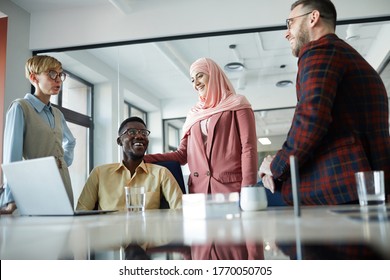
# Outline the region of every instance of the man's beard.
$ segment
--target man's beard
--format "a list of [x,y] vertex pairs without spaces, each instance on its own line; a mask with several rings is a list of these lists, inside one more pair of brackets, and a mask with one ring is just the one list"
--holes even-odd
[[296,57],[298,57],[300,52],[304,45],[311,41],[310,40],[310,39],[308,31],[306,26],[304,23],[304,21],[302,21],[299,27],[299,32],[296,38],[296,45],[294,49],[292,49],[292,54]]

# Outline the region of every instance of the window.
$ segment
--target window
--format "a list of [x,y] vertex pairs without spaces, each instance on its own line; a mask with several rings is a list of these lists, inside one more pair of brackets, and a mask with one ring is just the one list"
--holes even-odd
[[182,130],[183,125],[185,121],[185,118],[179,118],[177,119],[169,119],[163,120],[164,135],[163,139],[164,143],[164,152],[176,151],[180,143]]
[[87,178],[91,170],[93,159],[93,113],[92,107],[93,85],[83,80],[69,72],[65,70],[63,71],[67,73],[67,77],[64,82],[60,94],[52,97],[51,101],[53,105],[60,109],[63,113],[70,129],[76,140],[76,144],[74,154],[74,159],[72,164],[69,168],[74,193],[75,205]]
[[143,111],[142,109],[138,108],[127,102],[123,102],[125,103],[124,110],[124,119],[127,119],[125,118],[136,116],[144,120],[145,123],[147,123],[147,112]]
[[179,132],[181,130],[171,125],[168,125],[168,145],[169,151],[175,151],[178,147],[179,142],[180,138]]

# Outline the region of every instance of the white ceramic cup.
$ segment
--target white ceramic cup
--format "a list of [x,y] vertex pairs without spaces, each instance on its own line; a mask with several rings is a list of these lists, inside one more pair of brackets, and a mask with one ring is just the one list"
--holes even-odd
[[261,210],[267,208],[268,204],[265,188],[261,186],[246,186],[248,187],[243,187],[241,188],[240,199],[240,206],[243,211],[254,211]]

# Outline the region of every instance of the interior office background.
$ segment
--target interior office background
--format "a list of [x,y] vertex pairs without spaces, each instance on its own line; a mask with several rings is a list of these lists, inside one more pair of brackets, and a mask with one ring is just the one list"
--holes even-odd
[[[24,76],[24,64],[34,51],[56,49],[68,49],[92,45],[102,45],[127,41],[148,40],[175,36],[192,35],[257,28],[283,26],[292,1],[281,0],[265,1],[254,0],[236,1],[229,0],[213,1],[205,0],[193,1],[173,0],[169,1],[153,0],[132,0],[134,10],[127,13],[121,12],[110,3],[104,4],[104,0],[94,1],[83,1],[85,5],[72,7],[70,0],[68,9],[45,10],[44,0],[29,0],[40,4],[40,8],[29,12],[9,0],[0,0],[0,114],[1,154],[5,113],[12,100],[23,97],[27,92],[31,92],[31,85]],[[86,149],[75,151],[85,160],[92,159],[87,166],[77,167],[79,159],[75,159],[75,166],[71,169],[72,179],[76,200],[91,167],[110,162],[118,162],[121,154],[116,144],[117,128],[128,112],[127,103],[131,104],[131,108],[147,114],[148,127],[152,132],[148,152],[152,153],[164,151],[163,128],[162,120],[186,117],[187,110],[196,103],[196,94],[157,102],[151,95],[130,91],[117,83],[91,84],[87,81],[79,81],[76,76],[74,82],[85,82],[86,88],[84,97],[61,101],[82,111],[86,121],[93,115],[92,152]],[[390,16],[390,2],[386,0],[375,0],[368,3],[364,0],[334,0],[338,13],[338,20],[344,20]],[[254,110],[262,110],[273,108],[295,107],[295,95],[291,95],[287,98],[276,98],[256,99],[251,101]],[[389,56],[389,44],[388,40],[368,61],[377,70]],[[79,129],[83,139],[78,139],[78,144],[89,139],[88,132],[84,129]],[[78,170],[83,170],[82,174],[74,175]],[[88,99],[92,88],[93,99]],[[188,92],[193,91],[189,82]],[[88,108],[88,100],[93,102]],[[76,130],[81,127],[73,126]]]

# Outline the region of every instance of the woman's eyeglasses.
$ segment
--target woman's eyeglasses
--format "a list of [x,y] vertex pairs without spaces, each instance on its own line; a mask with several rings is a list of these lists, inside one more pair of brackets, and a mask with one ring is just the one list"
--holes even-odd
[[56,80],[57,78],[58,76],[62,82],[66,79],[66,75],[67,76],[65,72],[61,72],[59,73],[53,70],[51,70],[47,72],[47,74],[52,80]]

